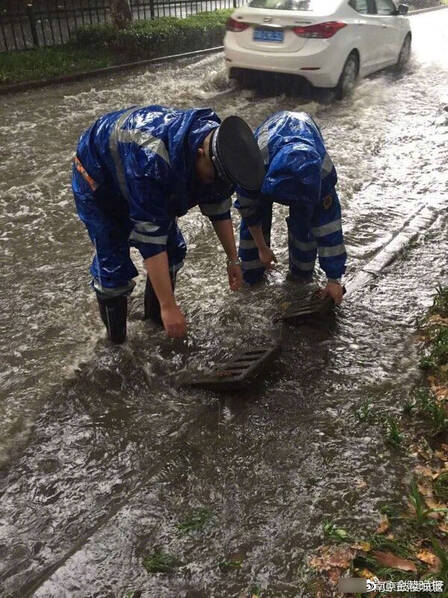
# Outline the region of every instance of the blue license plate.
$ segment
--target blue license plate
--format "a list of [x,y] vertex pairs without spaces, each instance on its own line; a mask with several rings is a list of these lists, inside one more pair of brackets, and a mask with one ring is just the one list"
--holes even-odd
[[283,42],[284,38],[284,33],[282,29],[255,28],[253,36],[253,41],[277,42]]

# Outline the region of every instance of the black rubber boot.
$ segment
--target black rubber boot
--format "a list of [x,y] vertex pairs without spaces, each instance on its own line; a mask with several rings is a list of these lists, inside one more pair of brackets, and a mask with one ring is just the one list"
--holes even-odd
[[[157,324],[163,325],[161,317],[161,310],[159,301],[150,281],[149,277],[147,275],[146,282],[145,292],[144,299],[144,319],[150,319]],[[172,276],[170,273],[170,277],[173,290],[174,291],[175,287],[175,283],[176,275]]]
[[115,297],[107,297],[97,292],[97,297],[101,318],[106,327],[109,340],[115,344],[120,344],[124,342],[126,338],[127,303],[127,296],[123,295]]

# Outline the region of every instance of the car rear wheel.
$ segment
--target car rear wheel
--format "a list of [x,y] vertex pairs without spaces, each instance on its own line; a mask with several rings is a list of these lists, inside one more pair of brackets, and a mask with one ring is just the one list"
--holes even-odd
[[348,57],[343,68],[337,85],[335,89],[337,99],[341,99],[351,94],[355,86],[359,70],[359,63],[357,55],[355,53],[351,53]]
[[397,71],[401,71],[405,69],[405,68],[409,62],[411,53],[411,37],[408,33],[402,45],[395,67]]

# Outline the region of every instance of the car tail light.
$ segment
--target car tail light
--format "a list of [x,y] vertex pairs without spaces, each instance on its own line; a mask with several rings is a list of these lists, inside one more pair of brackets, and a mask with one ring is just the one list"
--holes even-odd
[[329,38],[336,34],[339,30],[346,26],[346,23],[331,21],[308,26],[298,26],[293,28],[294,33],[300,37],[311,38]]
[[229,17],[226,23],[226,30],[234,32],[239,32],[243,31],[249,27],[249,24],[241,22],[238,21],[230,17]]

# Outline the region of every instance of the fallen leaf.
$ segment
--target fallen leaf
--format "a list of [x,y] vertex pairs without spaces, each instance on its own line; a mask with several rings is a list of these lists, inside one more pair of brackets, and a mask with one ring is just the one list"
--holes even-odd
[[392,533],[388,534],[387,537],[386,535],[387,539],[393,540],[395,539],[395,535]]
[[368,485],[366,481],[362,479],[358,479],[356,483],[356,488],[358,489],[362,489],[367,487]]
[[443,522],[438,525],[438,529],[444,533],[448,534],[448,525],[444,522]]
[[383,514],[380,523],[376,531],[376,533],[381,534],[385,533],[389,528],[389,521],[387,515]]
[[341,546],[324,546],[319,549],[321,554],[312,557],[309,561],[310,566],[320,571],[329,571],[334,568],[347,569],[350,565],[355,555],[355,552],[349,548]]
[[427,319],[427,323],[430,325],[438,325],[440,324],[444,326],[448,326],[448,319],[443,317],[443,316],[436,314],[434,314]]
[[446,507],[444,504],[436,502],[433,498],[429,497],[425,497],[425,502],[427,506],[431,509],[445,509]]
[[421,495],[425,497],[432,497],[433,495],[433,491],[431,481],[424,479],[425,480],[420,480],[417,484],[418,489]]
[[[431,389],[437,400],[439,402],[445,401],[448,397],[448,389],[447,387],[434,384],[435,385],[431,385]],[[444,405],[445,409],[446,409],[447,405]]]
[[425,466],[421,465],[417,465],[414,470],[414,472],[421,476],[425,478],[433,478],[433,473],[431,469]]
[[404,571],[411,571],[416,573],[417,569],[415,563],[397,556],[391,553],[387,553],[379,551],[375,551],[371,554],[373,554],[378,563],[387,567]]
[[442,444],[439,450],[435,451],[435,455],[441,460],[445,462],[448,462],[448,445],[446,444]]
[[338,584],[339,580],[340,579],[343,572],[341,569],[337,568],[333,568],[329,571],[328,575],[329,581],[334,587]]
[[434,554],[428,550],[424,549],[416,554],[416,557],[421,561],[429,565],[432,572],[437,572],[440,567],[440,559]]
[[369,570],[365,568],[359,571],[359,575],[364,578],[369,579],[373,579],[371,578],[375,577],[374,573],[373,573]]

